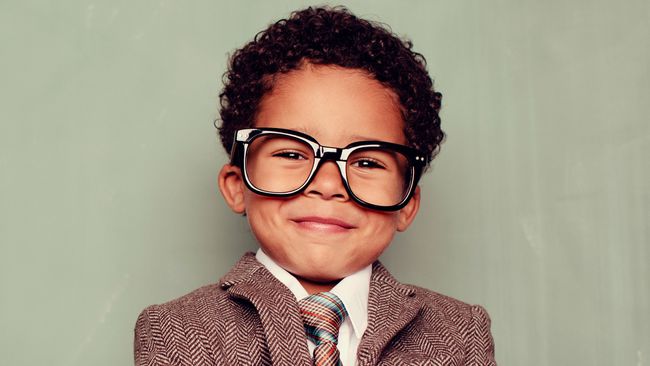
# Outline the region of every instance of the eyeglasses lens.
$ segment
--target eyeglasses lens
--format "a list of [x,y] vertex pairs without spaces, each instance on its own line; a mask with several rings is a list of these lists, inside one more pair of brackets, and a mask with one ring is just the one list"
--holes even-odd
[[[245,159],[246,172],[251,184],[258,189],[274,193],[286,193],[300,188],[308,179],[313,167],[315,159],[313,148],[304,141],[290,136],[270,134],[265,134],[250,140]],[[347,160],[346,169],[347,180],[351,191],[361,200],[374,205],[383,206],[391,206],[400,203],[408,193],[409,184],[411,180],[411,166],[407,157],[399,152],[390,149],[378,148],[360,148],[351,153]]]
[[265,134],[254,139],[249,145],[246,158],[246,172],[252,185],[261,190],[276,193],[283,193],[292,191],[300,187],[308,178],[314,163],[314,153],[312,148],[303,141],[287,136],[281,135]]
[[346,174],[350,188],[358,198],[369,203],[380,206],[391,206],[400,203],[405,197],[408,192],[411,171],[409,162],[406,156],[396,151],[379,148],[368,148],[354,151],[348,159],[346,166]]

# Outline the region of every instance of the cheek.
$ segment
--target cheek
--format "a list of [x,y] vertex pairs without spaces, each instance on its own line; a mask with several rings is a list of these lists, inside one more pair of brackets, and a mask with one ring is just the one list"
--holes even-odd
[[372,213],[368,215],[368,220],[366,221],[370,224],[366,225],[374,232],[378,234],[383,233],[385,236],[387,232],[392,236],[396,230],[399,221],[398,214],[393,212],[385,213],[372,212]]
[[277,235],[278,227],[280,223],[281,212],[283,208],[283,200],[261,196],[247,190],[244,195],[245,209],[248,222],[251,230],[259,242],[273,240],[273,236]]
[[243,193],[244,197],[244,201],[246,208],[247,212],[251,206],[255,204],[256,195],[245,187],[244,186]]
[[246,191],[244,195],[245,209],[247,220],[251,229],[255,235],[266,226],[265,222],[266,220],[264,213],[268,208],[266,202],[258,196],[250,191]]
[[256,194],[245,188],[244,195],[244,199],[245,209],[246,213],[250,221],[250,217],[261,218],[267,210],[272,209],[272,203],[265,197]]

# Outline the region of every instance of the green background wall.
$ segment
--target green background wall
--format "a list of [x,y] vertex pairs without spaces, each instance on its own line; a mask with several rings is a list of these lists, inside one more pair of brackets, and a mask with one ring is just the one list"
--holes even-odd
[[[650,4],[647,0],[607,1],[522,0],[450,1],[353,1],[345,3],[358,15],[390,24],[395,32],[413,39],[416,49],[425,55],[437,86],[444,94],[443,125],[449,137],[431,172],[423,179],[424,206],[411,230],[399,236],[382,259],[398,278],[485,306],[491,315],[499,365],[650,365],[650,120],[647,109],[650,99]],[[164,302],[218,279],[245,251],[255,248],[244,219],[229,213],[217,192],[215,177],[225,158],[212,126],[227,55],[271,22],[309,3],[301,1],[6,1],[0,3],[0,350],[3,365],[131,365],[133,326],[139,311],[149,304]]]

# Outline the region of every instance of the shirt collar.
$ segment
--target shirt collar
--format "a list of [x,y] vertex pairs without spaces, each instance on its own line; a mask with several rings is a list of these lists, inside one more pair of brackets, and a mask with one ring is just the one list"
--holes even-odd
[[341,299],[345,306],[356,336],[360,340],[367,327],[369,286],[372,270],[370,264],[362,269],[342,279],[331,291]]
[[[357,338],[360,340],[367,327],[369,286],[372,270],[372,266],[368,265],[360,270],[342,279],[331,291],[341,299],[348,313],[349,318]],[[309,296],[309,295],[296,278],[280,266],[260,248],[256,253],[256,260],[265,266],[267,270],[290,290],[298,301]]]
[[309,295],[296,278],[280,266],[260,248],[256,253],[256,258],[261,264],[265,266],[268,271],[282,283],[293,293],[297,301],[309,296]]

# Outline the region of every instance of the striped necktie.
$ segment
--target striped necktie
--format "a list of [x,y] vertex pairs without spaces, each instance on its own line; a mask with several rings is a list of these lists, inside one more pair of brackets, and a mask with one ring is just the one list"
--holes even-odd
[[334,294],[330,292],[322,292],[310,296],[299,301],[300,312],[305,326],[306,335],[316,346],[313,353],[314,361],[314,366],[340,366],[342,365],[337,347],[339,327],[343,322],[347,314],[345,307],[340,299]]

